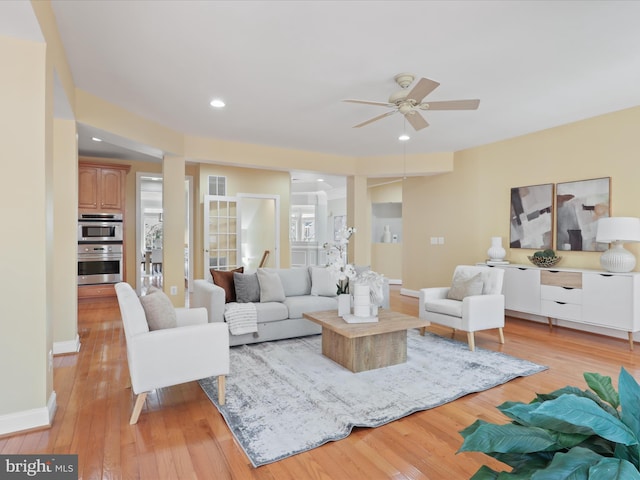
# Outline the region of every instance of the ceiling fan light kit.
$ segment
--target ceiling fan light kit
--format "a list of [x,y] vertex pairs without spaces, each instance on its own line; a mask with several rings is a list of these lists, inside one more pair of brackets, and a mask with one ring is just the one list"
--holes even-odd
[[398,112],[403,115],[416,131],[426,128],[430,125],[419,112],[419,110],[474,110],[478,108],[480,100],[476,99],[427,102],[421,102],[425,97],[439,86],[438,82],[423,77],[409,90],[409,86],[415,81],[415,75],[408,73],[402,73],[393,77],[401,89],[390,96],[387,103],[381,102],[348,99],[344,102],[386,107],[392,110],[354,126],[353,128],[359,128]]

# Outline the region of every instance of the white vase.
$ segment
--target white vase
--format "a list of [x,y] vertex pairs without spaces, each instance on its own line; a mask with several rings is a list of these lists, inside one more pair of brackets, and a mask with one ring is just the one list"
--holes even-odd
[[391,241],[392,234],[391,233],[389,224],[384,226],[383,237],[383,243],[390,243]]
[[350,314],[351,304],[350,294],[339,294],[338,297],[338,316],[342,316]]
[[491,237],[491,247],[488,249],[487,253],[491,261],[501,261],[505,259],[506,253],[505,249],[502,246],[502,237]]

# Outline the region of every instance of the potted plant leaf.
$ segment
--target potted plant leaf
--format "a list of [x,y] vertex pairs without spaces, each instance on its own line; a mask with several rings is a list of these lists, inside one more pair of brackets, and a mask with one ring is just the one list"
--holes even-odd
[[618,479],[631,480],[640,479],[640,386],[623,367],[618,378],[618,393],[613,386],[611,378],[595,373],[584,373],[585,380],[590,389],[582,390],[576,387],[568,386],[547,394],[537,394],[535,399],[527,404],[519,402],[506,402],[497,408],[512,420],[509,424],[497,425],[479,420],[460,432],[464,439],[460,451],[476,451],[484,453],[512,467],[510,472],[498,472],[486,466],[480,467],[471,480],[508,479],[555,480],[568,479],[575,480],[586,479],[599,480]]

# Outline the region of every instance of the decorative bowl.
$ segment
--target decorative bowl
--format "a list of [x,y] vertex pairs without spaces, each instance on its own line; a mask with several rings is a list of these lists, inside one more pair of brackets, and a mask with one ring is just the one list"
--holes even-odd
[[551,267],[557,264],[563,257],[558,256],[550,257],[540,257],[528,256],[528,259],[535,265],[539,267],[546,268]]

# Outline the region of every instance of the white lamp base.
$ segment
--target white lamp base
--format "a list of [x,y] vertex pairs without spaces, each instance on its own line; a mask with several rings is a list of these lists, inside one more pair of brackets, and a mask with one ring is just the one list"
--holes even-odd
[[623,243],[620,241],[611,242],[611,248],[602,254],[600,258],[600,264],[606,271],[617,273],[624,273],[632,271],[635,268],[636,262],[634,255],[623,247]]

